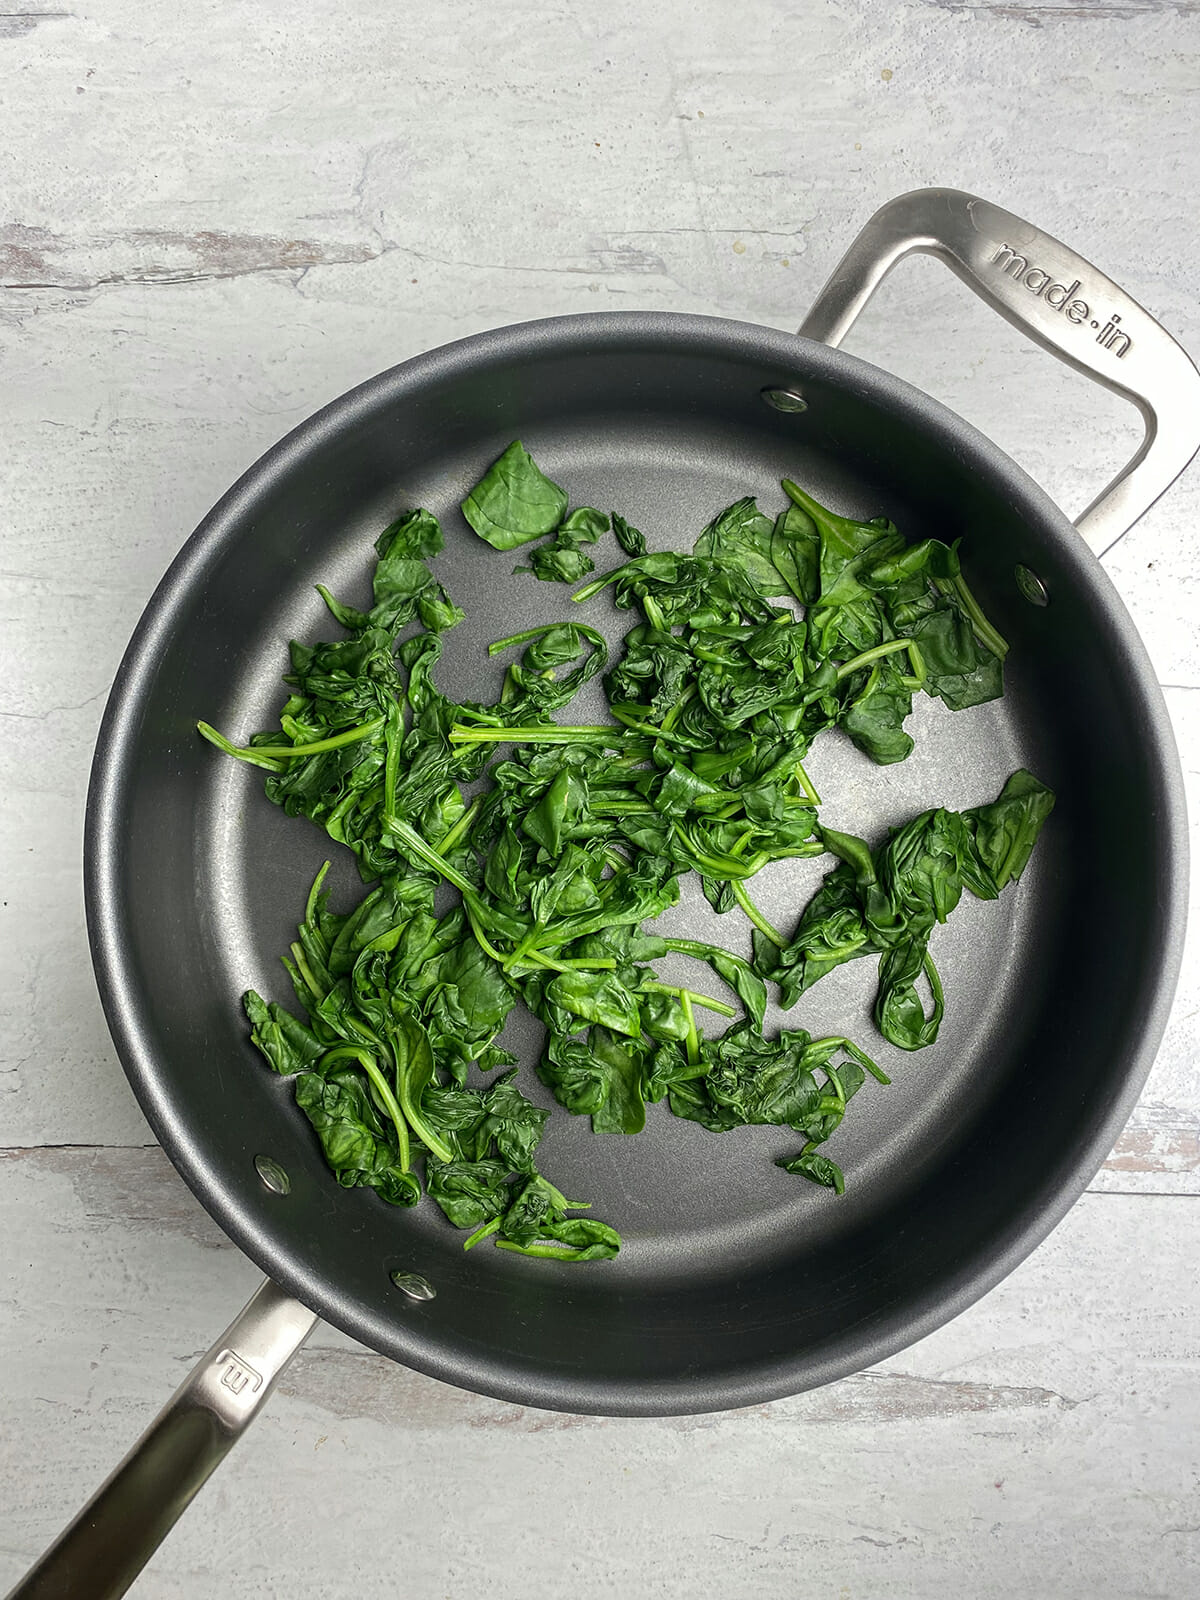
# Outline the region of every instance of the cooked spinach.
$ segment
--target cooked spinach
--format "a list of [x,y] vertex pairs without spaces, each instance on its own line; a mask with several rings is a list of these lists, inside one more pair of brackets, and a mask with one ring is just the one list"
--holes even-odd
[[461,508],[466,520],[478,535],[498,550],[510,550],[553,531],[562,519],[567,507],[567,494],[540,471],[520,441],[513,441],[463,500]]
[[531,571],[541,580],[575,583],[594,569],[594,562],[583,551],[583,546],[594,544],[609,527],[609,518],[593,508],[583,507],[571,512],[559,525],[553,538],[530,553],[530,565],[514,567],[514,572]]
[[[199,730],[225,752],[264,770],[267,796],[353,851],[369,891],[349,912],[332,911],[319,873],[285,966],[305,1019],[247,992],[251,1039],[274,1070],[288,1077],[339,1182],[409,1206],[427,1191],[467,1241],[572,1262],[615,1256],[620,1238],[542,1177],[534,1161],[548,1113],[522,1095],[500,1033],[515,1005],[527,1007],[547,1030],[538,1075],[568,1112],[590,1116],[595,1134],[637,1134],[652,1102],[716,1132],[761,1123],[791,1128],[804,1143],[781,1167],[841,1193],[844,1174],[822,1150],[866,1076],[889,1079],[855,1043],[787,1027],[773,1040],[762,1033],[770,980],[787,1008],[836,964],[872,953],[880,958],[875,1020],[889,1042],[909,1051],[934,1041],[946,1002],[927,944],[964,890],[989,899],[1020,877],[1054,797],[1029,772],[1014,773],[995,802],[961,813],[933,809],[892,832],[878,849],[825,825],[804,761],[819,734],[838,726],[877,764],[905,759],[913,745],[904,723],[920,690],[959,710],[1001,693],[1005,645],[965,584],[956,547],[929,538],[910,545],[889,520],[838,517],[786,479],[787,506],[773,519],[744,497],[711,521],[688,552],[656,551],[619,514],[567,508],[567,496],[514,441],[462,502],[469,526],[500,551],[549,535],[522,570],[572,584],[594,568],[588,549],[610,530],[626,559],[576,592],[579,606],[605,590],[633,622],[611,667],[605,636],[579,619],[552,621],[493,643],[490,654],[509,658],[494,702],[450,701],[433,681],[445,635],[463,616],[428,566],[443,547],[440,524],[424,509],[402,515],[377,540],[372,607],[363,612],[319,590],[344,639],[291,646],[290,692],[276,727],[237,746],[203,722]],[[771,862],[828,853],[839,859],[788,938],[756,906],[749,884]],[[653,930],[690,873],[719,913],[739,907],[753,928],[753,955]],[[585,684],[601,673],[611,720],[591,725],[553,720]],[[742,1009],[700,987],[664,981],[655,962],[682,956],[709,970]],[[723,1035],[705,1036],[702,1014],[731,1020]],[[503,1069],[486,1087],[470,1078]]]
[[649,1086],[654,1099],[666,1093],[672,1112],[717,1132],[754,1124],[788,1126],[807,1140],[799,1154],[777,1164],[842,1192],[845,1182],[839,1168],[826,1157],[815,1158],[814,1151],[840,1126],[849,1099],[858,1091],[868,1073],[884,1084],[890,1081],[877,1065],[847,1039],[839,1037],[813,1039],[803,1030],[783,1030],[776,1040],[767,1040],[749,1018],[736,1024],[716,1041],[703,1040],[695,1054],[667,1044],[658,1048]]
[[[893,832],[874,854],[860,838],[822,828],[822,841],[840,861],[805,909],[792,940],[780,946],[758,934],[755,940],[758,971],[779,984],[783,1005],[788,1006],[835,966],[868,955],[880,955],[875,1020],[885,1038],[906,1051],[924,1047],[936,1039],[944,1009],[943,986],[927,946],[935,925],[944,922],[958,904],[964,887],[980,898],[995,899],[1008,883],[1019,880],[1055,796],[1028,771],[1020,770],[1010,777],[994,802],[960,813],[939,809],[927,811]],[[927,1015],[916,988],[922,975],[928,982],[932,1007]]]

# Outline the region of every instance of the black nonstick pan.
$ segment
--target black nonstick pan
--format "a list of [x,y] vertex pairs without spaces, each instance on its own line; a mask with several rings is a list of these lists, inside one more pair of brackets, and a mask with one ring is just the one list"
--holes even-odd
[[[143,616],[113,689],[96,753],[87,826],[88,919],[99,985],[122,1062],[156,1134],[199,1200],[270,1278],[125,1462],[16,1594],[120,1594],[243,1426],[319,1315],[396,1361],[473,1390],[534,1406],[623,1415],[692,1412],[743,1405],[831,1381],[890,1354],[956,1314],[1013,1268],[1062,1216],[1103,1160],[1138,1095],[1166,1020],[1182,938],[1187,867],[1180,776],[1165,709],[1143,647],[1098,558],[1180,473],[1200,441],[1200,375],[1166,332],[1113,283],[1055,240],[1000,209],[953,190],[924,190],[891,202],[867,224],[796,335],[737,322],[663,313],[573,316],[487,332],[404,363],[333,403],[252,466],[186,544]],[[688,541],[719,507],[748,492],[774,508],[784,473],[842,511],[890,515],[908,535],[960,539],[972,587],[1011,645],[1004,700],[955,715],[928,701],[913,720],[918,746],[908,762],[881,770],[831,734],[811,761],[830,822],[869,837],[931,805],[967,806],[991,798],[1012,768],[1026,764],[1057,791],[1059,802],[1022,884],[997,903],[971,902],[935,938],[949,1003],[938,1044],[914,1057],[880,1051],[894,1085],[862,1094],[836,1141],[848,1188],[840,1199],[779,1172],[771,1159],[796,1142],[784,1129],[716,1136],[662,1114],[636,1140],[592,1136],[586,1120],[554,1116],[542,1148],[547,1173],[622,1231],[619,1259],[576,1268],[462,1245],[433,1205],[402,1212],[335,1183],[287,1084],[264,1070],[247,1039],[238,999],[248,985],[284,998],[279,963],[328,840],[268,804],[255,772],[221,758],[193,732],[199,716],[244,736],[276,715],[287,640],[328,628],[315,581],[352,600],[366,588],[371,540],[401,507],[424,506],[442,518],[448,544],[437,570],[467,614],[438,671],[453,697],[490,692],[489,640],[561,614],[567,591],[520,576],[471,535],[456,508],[467,488],[515,436],[576,502],[616,507],[662,548]],[[914,250],[936,254],[1010,322],[1142,410],[1147,443],[1076,525],[990,441],[920,391],[835,348],[888,268]],[[839,969],[790,1014],[801,1026],[870,1040],[871,975],[865,963]],[[771,870],[755,894],[787,929],[824,869],[806,861]],[[537,1097],[534,1024],[516,1038],[528,1093]],[[674,914],[691,930],[713,915],[696,890]],[[356,892],[350,861],[335,862],[335,904]],[[607,598],[592,603],[587,619],[623,632]]]

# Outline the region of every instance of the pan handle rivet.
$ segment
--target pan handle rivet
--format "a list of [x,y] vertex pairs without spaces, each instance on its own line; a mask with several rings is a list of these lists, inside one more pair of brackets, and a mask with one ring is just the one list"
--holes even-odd
[[436,1297],[436,1291],[426,1278],[417,1273],[399,1270],[390,1273],[392,1283],[403,1293],[410,1298],[419,1301],[431,1300]]
[[1044,583],[1032,570],[1022,564],[1018,564],[1014,569],[1014,575],[1018,588],[1025,599],[1035,606],[1044,607],[1049,604],[1049,595]]
[[783,413],[799,413],[808,409],[808,403],[798,391],[784,388],[765,387],[761,391],[761,397],[769,406]]
[[268,1189],[279,1195],[287,1195],[290,1191],[290,1179],[286,1171],[271,1157],[261,1154],[254,1157],[254,1165],[261,1180]]

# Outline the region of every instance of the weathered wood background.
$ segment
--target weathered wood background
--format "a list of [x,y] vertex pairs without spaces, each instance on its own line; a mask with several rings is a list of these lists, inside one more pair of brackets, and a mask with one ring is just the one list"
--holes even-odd
[[[362,377],[442,341],[521,318],[601,308],[669,307],[793,325],[859,222],[893,192],[943,182],[992,197],[1077,245],[1200,351],[1195,195],[1200,177],[1200,9],[1194,3],[799,0],[583,5],[564,0],[350,0],[318,9],[280,0],[23,0],[0,11],[0,708],[0,1146],[0,1585],[15,1578],[106,1471],[255,1283],[255,1270],[218,1234],[152,1143],[110,1047],[90,975],[80,890],[81,821],[90,749],[115,665],[146,598],[186,534],[237,473],[296,422]],[[603,1421],[521,1411],[413,1376],[321,1329],[254,1430],[161,1550],[137,1591],[149,1599],[599,1595],[893,1597],[1183,1597],[1200,1593],[1200,1067],[1197,1048],[1200,971],[1192,947],[1168,1035],[1139,1109],[1092,1189],[1035,1256],[973,1311],[878,1369],[809,1396],[737,1414],[680,1421]],[[997,438],[1067,506],[1077,511],[1137,437],[1132,412],[1051,363],[924,260],[901,269],[849,346],[932,391]],[[1107,559],[1164,682],[1193,792],[1200,763],[1199,471],[1192,471]]]

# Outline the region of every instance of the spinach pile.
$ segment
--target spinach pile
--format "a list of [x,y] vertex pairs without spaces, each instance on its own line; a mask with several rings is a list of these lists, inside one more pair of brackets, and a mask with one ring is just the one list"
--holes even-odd
[[[922,1048],[935,1040],[945,1007],[939,974],[927,947],[935,923],[943,922],[959,902],[964,886],[981,899],[996,899],[1006,884],[1019,878],[1053,803],[1053,795],[1028,772],[1021,769],[1011,776],[994,802],[961,813],[929,810],[893,832],[873,855],[863,839],[822,828],[824,845],[840,862],[805,909],[792,941],[779,948],[755,935],[757,969],[779,984],[782,1005],[789,1008],[813,983],[844,961],[879,953],[879,984],[874,1014],[881,1033],[893,1044],[908,1051]],[[927,1017],[915,987],[922,973],[926,975],[934,1004]]]
[[[919,690],[958,710],[1000,695],[1006,643],[985,618],[962,576],[956,547],[931,538],[910,545],[886,517],[861,522],[831,513],[786,479],[787,506],[773,519],[744,497],[712,520],[689,552],[655,552],[620,515],[578,508],[515,441],[462,502],[469,526],[500,552],[543,540],[516,571],[571,584],[595,570],[589,550],[610,530],[627,559],[573,594],[578,606],[605,590],[634,620],[610,669],[605,635],[578,619],[552,621],[493,643],[490,654],[509,657],[500,696],[492,703],[450,701],[433,681],[445,635],[464,617],[428,566],[444,542],[438,520],[422,509],[403,515],[378,538],[371,609],[359,610],[318,589],[345,638],[291,648],[290,694],[275,728],[236,746],[204,722],[199,731],[226,753],[265,770],[267,797],[353,851],[370,892],[348,913],[332,911],[319,873],[285,966],[307,1022],[250,990],[244,999],[253,1041],[274,1070],[289,1077],[339,1182],[411,1206],[427,1191],[467,1241],[575,1262],[615,1256],[621,1239],[541,1176],[534,1159],[548,1114],[523,1096],[499,1036],[514,1005],[524,1004],[547,1030],[539,1075],[568,1112],[590,1116],[595,1133],[637,1134],[653,1101],[715,1132],[759,1123],[791,1128],[803,1143],[781,1166],[841,1194],[844,1174],[823,1150],[867,1076],[889,1078],[853,1041],[792,1028],[764,1037],[768,981],[786,1009],[834,966],[865,954],[880,957],[875,1020],[888,1041],[910,1051],[935,1040],[946,1002],[927,944],[963,893],[993,899],[1023,871],[1054,797],[1031,773],[1015,772],[995,801],[961,813],[932,809],[892,832],[879,848],[823,825],[804,760],[818,734],[838,726],[877,764],[905,759],[914,742],[903,726]],[[828,854],[839,861],[786,937],[763,916],[747,885],[769,862]],[[690,872],[718,913],[739,907],[753,926],[752,955],[652,930]],[[743,1011],[699,988],[663,982],[654,963],[669,954],[690,957],[726,985]],[[611,721],[584,725],[554,720],[586,683],[602,673]],[[698,1011],[731,1020],[719,1038],[701,1032]]]

